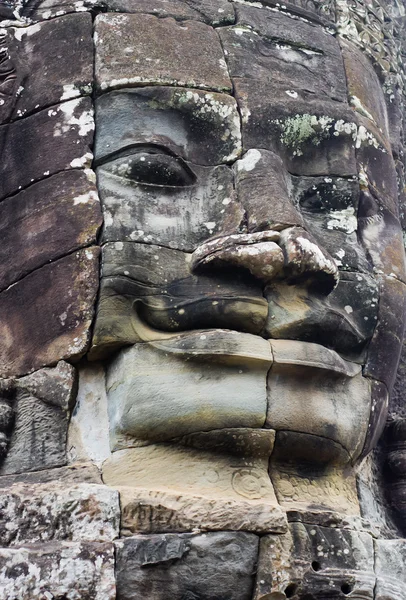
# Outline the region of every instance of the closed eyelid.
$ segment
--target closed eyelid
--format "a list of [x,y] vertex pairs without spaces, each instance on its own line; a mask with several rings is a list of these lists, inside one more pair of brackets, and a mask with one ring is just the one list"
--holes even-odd
[[99,159],[95,158],[93,163],[95,168],[105,165],[119,159],[134,156],[141,153],[159,154],[172,157],[186,164],[183,158],[178,155],[164,145],[143,143],[141,144],[132,144],[120,149],[105,155]]
[[179,188],[191,186],[195,184],[197,179],[195,174],[185,161],[170,153],[160,151],[155,148],[147,148],[138,146],[125,153],[121,152],[111,156],[109,161],[99,165],[102,169],[117,177],[121,177],[136,184],[167,188]]

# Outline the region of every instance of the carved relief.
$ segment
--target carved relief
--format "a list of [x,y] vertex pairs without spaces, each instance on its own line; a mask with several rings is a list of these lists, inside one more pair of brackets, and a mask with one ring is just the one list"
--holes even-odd
[[[396,559],[389,569],[386,537],[398,535],[389,507],[380,495],[381,513],[365,507],[365,459],[377,445],[389,414],[399,424],[388,429],[386,468],[393,506],[403,515],[403,429],[391,399],[401,350],[406,308],[406,274],[399,193],[402,183],[403,6],[396,2],[293,0],[289,3],[212,0],[116,0],[90,1],[44,0],[4,7],[0,57],[1,237],[0,264],[0,512],[12,525],[0,529],[0,580],[10,599],[70,595],[88,600],[107,600],[117,595],[118,600],[158,599],[211,600],[226,592],[231,600],[343,597],[398,599],[392,581],[406,579],[399,565],[404,545],[398,540]],[[55,579],[50,562],[82,567],[80,578]],[[21,565],[13,571],[16,551],[21,551]]]

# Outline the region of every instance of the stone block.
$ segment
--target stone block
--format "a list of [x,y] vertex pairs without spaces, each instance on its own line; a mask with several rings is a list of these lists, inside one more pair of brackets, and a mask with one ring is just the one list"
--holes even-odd
[[370,380],[371,390],[371,410],[367,432],[361,458],[366,456],[377,444],[384,430],[388,414],[389,396],[387,388],[384,383],[372,379]]
[[357,126],[354,122],[354,114],[345,103],[333,101],[304,93],[297,96],[288,96],[285,89],[277,90],[273,84],[266,81],[243,78],[233,78],[235,96],[242,115],[242,128],[244,143],[244,152],[250,149],[261,148],[271,151],[282,157],[289,172],[302,176],[339,176],[352,177],[357,175],[354,144],[354,137],[357,131]]
[[388,118],[384,95],[382,91],[381,84],[375,71],[370,61],[366,55],[352,44],[344,39],[339,39],[342,51],[348,87],[349,101],[351,105],[357,113],[373,122],[385,138],[388,138],[389,131],[388,122]]
[[32,545],[25,547],[0,549],[0,600],[48,600],[52,598],[79,598],[83,600],[116,600],[116,589],[114,571],[114,546],[110,543],[62,543],[50,542],[46,544]]
[[1,515],[0,546],[17,546],[55,541],[88,542],[97,541],[104,542],[111,541],[119,536],[120,514],[118,493],[107,486],[81,483],[74,485],[54,481],[49,483],[37,484],[14,484],[9,489],[0,489],[0,509]]
[[66,439],[69,416],[76,391],[76,376],[74,368],[61,360],[55,368],[45,368],[18,380],[4,381],[9,387],[9,393],[13,395],[9,402],[13,412],[13,425],[9,433],[9,441],[6,455],[0,467],[0,475],[6,475],[59,467],[66,464]]
[[[292,431],[278,431],[276,435],[274,451],[271,457],[269,473],[279,502],[288,512],[311,517],[316,524],[330,523],[332,513],[339,514],[342,521],[344,516],[358,517],[360,512],[357,491],[355,473],[352,467],[348,452],[338,443],[324,437]],[[296,520],[293,515],[290,520]]]
[[375,561],[377,578],[376,587],[375,600],[403,600],[405,585],[406,587],[406,545],[405,540],[399,539],[391,540],[375,540]]
[[0,289],[4,289],[32,271],[73,251],[96,242],[96,236],[102,222],[101,210],[95,185],[87,177],[83,171],[71,170],[54,175],[30,186],[25,190],[0,203],[0,235],[2,239],[0,250]]
[[147,242],[185,251],[192,252],[211,235],[224,235],[240,231],[244,217],[244,210],[236,200],[232,173],[227,166],[209,167],[202,167],[188,163],[184,164],[178,159],[162,154],[149,154],[147,150],[138,152],[135,149],[131,157],[127,156],[106,163],[97,169],[98,187],[102,202],[104,217],[103,242],[116,241]]
[[272,82],[274,88],[282,91],[289,98],[289,90],[293,95],[312,92],[319,98],[331,99],[343,102],[347,99],[345,74],[338,40],[326,33],[324,28],[318,24],[301,22],[298,28],[297,21],[279,10],[265,10],[261,8],[240,3],[236,5],[237,23],[235,27],[218,30],[224,46],[227,51],[227,61],[231,78],[249,78],[255,80]]
[[367,359],[364,370],[364,374],[385,384],[390,394],[395,381],[397,369],[402,347],[404,330],[404,322],[406,306],[406,289],[405,284],[391,277],[381,276],[380,281],[380,295],[378,319],[374,333],[368,348]]
[[137,600],[141,598],[153,598],[157,600],[196,598],[203,600],[226,598],[230,600],[250,600],[253,586],[253,579],[258,549],[258,537],[248,533],[219,532],[200,535],[176,534],[145,536],[137,536],[117,542],[117,600]]
[[269,229],[281,230],[286,227],[297,226],[303,226],[303,218],[294,205],[290,196],[291,179],[280,157],[273,153],[265,150],[252,149],[247,152],[242,159],[238,160],[234,166],[236,179],[236,188],[238,200],[246,212],[247,226],[248,232],[263,231]]
[[79,461],[92,461],[99,465],[110,456],[109,427],[107,407],[107,399],[105,383],[105,371],[103,365],[97,363],[81,365],[78,369],[79,381],[76,402],[69,425],[67,444],[69,460],[74,462]]
[[22,473],[10,475],[0,475],[0,488],[8,488],[14,484],[18,483],[25,484],[29,484],[48,483],[52,481],[62,482],[67,485],[79,483],[83,483],[102,484],[101,473],[95,464],[90,462],[79,462],[62,467]]
[[374,600],[375,575],[373,570],[374,556],[372,537],[366,533],[349,530],[324,527],[299,523],[291,523],[287,534],[279,536],[266,536],[261,538],[256,585],[253,600],[262,600],[273,598],[327,598],[343,599],[347,597],[362,598],[366,600]]
[[37,181],[60,171],[89,166],[92,159],[90,149],[93,139],[94,124],[91,98],[78,98],[54,106],[22,119],[0,127],[0,143],[2,147],[2,164],[3,174],[0,183],[0,195],[1,199],[24,188]]
[[227,0],[190,0],[186,3],[181,0],[139,0],[135,3],[131,0],[103,0],[103,4],[111,11],[123,13],[133,13],[150,14],[161,18],[168,17],[172,17],[178,21],[189,20],[202,21],[213,26],[233,23],[235,19],[234,11],[232,3]]
[[23,18],[28,19],[29,22],[34,22],[48,20],[65,14],[86,12],[99,7],[100,5],[100,0],[80,0],[79,5],[77,0],[42,0],[34,3],[30,2],[18,7],[16,13],[18,13],[20,19]]
[[358,235],[367,256],[375,271],[400,280],[406,282],[406,272],[403,233],[400,222],[396,216],[385,207],[385,203],[376,198],[376,195],[366,190],[362,190],[360,194],[358,216]]
[[63,359],[79,357],[85,353],[89,342],[90,330],[98,284],[98,248],[92,247],[74,253],[41,268],[28,275],[15,285],[8,288],[0,294],[0,337],[4,340],[0,352],[0,376],[4,377],[19,376]]
[[[260,456],[239,456],[220,448],[200,449],[188,448],[166,444],[148,446],[117,451],[103,465],[103,479],[105,483],[119,490],[122,514],[122,534],[165,532],[199,530],[243,530],[256,532],[283,531],[286,525],[285,516],[277,503],[267,471],[270,449]],[[273,433],[269,437],[268,447],[272,447]],[[250,430],[246,430],[246,435],[250,436]],[[219,430],[218,439],[222,437]]]
[[366,347],[374,332],[378,316],[379,289],[377,280],[370,275],[357,272],[341,271],[337,286],[327,297],[303,285],[291,285],[275,282],[266,287],[265,292],[269,305],[269,313],[266,327],[269,337],[280,339],[302,340],[320,344],[333,349],[354,362],[360,363],[365,362]]
[[[234,355],[224,349],[224,360],[215,349],[215,343],[220,348],[225,348],[226,340],[213,336],[202,340],[205,347],[200,350],[196,348],[197,356],[192,349],[187,360],[171,342],[156,348],[153,344],[140,343],[121,351],[108,367],[106,383],[112,442],[120,435],[132,436],[136,439],[155,441],[163,441],[193,432],[233,427],[243,427],[260,428],[265,423],[266,403],[266,376],[273,359],[268,344],[260,338],[254,340],[263,354],[258,360],[248,361],[244,356]],[[201,334],[190,333],[199,339]]]
[[[26,27],[8,28],[5,46],[8,50],[9,58],[15,69],[14,95],[8,97],[6,102],[0,106],[0,123],[4,123],[11,118],[19,118],[38,110],[84,95],[88,95],[92,92],[93,68],[92,23],[90,13],[69,15]],[[70,60],[64,60],[68,55]]]
[[360,194],[358,178],[326,177],[304,177],[292,176],[292,201],[296,208],[301,214],[305,224],[305,228],[315,237],[319,244],[333,256],[340,270],[351,271],[371,272],[372,268],[367,256],[366,251],[359,239],[358,232],[362,226],[359,213],[359,198]]
[[278,353],[278,347],[283,346],[284,359],[282,363],[276,359],[271,369],[268,379],[268,397],[267,426],[278,431],[295,431],[331,439],[344,447],[353,459],[360,455],[365,441],[371,406],[371,389],[368,381],[362,376],[360,366],[354,364],[342,365],[341,358],[320,346],[320,357],[325,356],[325,365],[319,368],[309,355],[313,345],[308,349],[307,344],[294,341],[280,341],[275,344]]
[[231,91],[231,85],[223,52],[217,33],[206,24],[191,20],[185,26],[171,18],[161,19],[149,14],[105,14],[97,15],[95,30],[96,57],[95,70],[97,87],[102,91],[115,88],[153,84],[158,85],[175,85],[200,88],[217,91]]
[[241,131],[240,120],[235,99],[229,95],[193,89],[157,86],[147,86],[137,89],[111,92],[96,99],[95,105],[97,132],[95,143],[95,156],[97,164],[108,161],[108,157],[119,151],[124,151],[128,147],[138,146],[137,151],[152,150],[165,156],[174,155],[192,163],[204,166],[232,162],[239,157],[241,150]]

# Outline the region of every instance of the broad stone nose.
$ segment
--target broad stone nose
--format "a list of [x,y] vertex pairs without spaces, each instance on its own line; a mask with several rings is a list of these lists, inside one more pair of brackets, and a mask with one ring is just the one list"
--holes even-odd
[[276,279],[286,279],[293,282],[307,280],[318,283],[321,290],[325,293],[330,293],[338,282],[338,269],[335,261],[328,253],[319,246],[314,238],[301,227],[289,227],[280,232],[271,230],[245,234],[234,234],[213,239],[199,246],[192,255],[192,268],[195,272],[207,266],[215,270],[230,267],[238,267],[247,269],[257,278],[261,280],[265,285]]
[[294,205],[291,198],[292,180],[281,157],[271,151],[251,149],[239,160],[234,165],[235,183],[238,200],[245,212],[248,233],[270,230],[280,231],[289,227],[304,227],[304,221],[301,214]]
[[212,269],[232,267],[245,268],[266,285],[276,279],[287,279],[292,282],[306,279],[318,281],[322,291],[329,294],[338,282],[338,269],[335,261],[305,229],[303,218],[292,202],[289,191],[292,186],[291,178],[281,158],[273,152],[253,149],[248,151],[242,159],[234,164],[235,182],[238,200],[245,212],[247,233],[228,235],[213,239],[200,245],[192,255],[192,269],[196,271],[208,264]]

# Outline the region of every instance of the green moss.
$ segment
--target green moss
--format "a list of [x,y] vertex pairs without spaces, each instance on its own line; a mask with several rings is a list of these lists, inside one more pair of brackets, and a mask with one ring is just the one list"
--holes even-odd
[[287,147],[293,150],[293,155],[298,156],[303,154],[302,148],[304,144],[309,143],[316,145],[320,144],[322,140],[330,138],[331,133],[331,129],[334,122],[333,118],[326,116],[322,116],[318,117],[314,115],[306,114],[295,114],[297,115],[283,119],[278,119],[274,121],[281,131],[281,142]]

